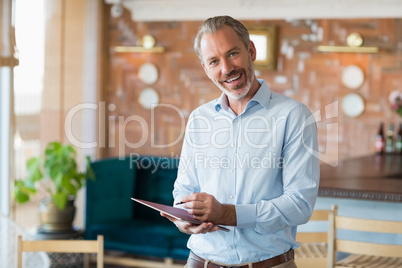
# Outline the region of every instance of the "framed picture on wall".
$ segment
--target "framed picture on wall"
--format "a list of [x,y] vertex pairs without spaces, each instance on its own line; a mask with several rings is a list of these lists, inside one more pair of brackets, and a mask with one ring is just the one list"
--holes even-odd
[[247,26],[250,34],[250,38],[255,45],[257,53],[256,61],[254,63],[255,69],[266,70],[276,70],[277,66],[277,27],[274,25],[262,25],[258,26]]

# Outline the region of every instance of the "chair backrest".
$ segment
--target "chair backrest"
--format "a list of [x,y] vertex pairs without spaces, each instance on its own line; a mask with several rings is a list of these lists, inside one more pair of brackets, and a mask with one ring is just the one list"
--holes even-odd
[[368,255],[390,257],[402,257],[402,245],[385,244],[388,242],[387,241],[371,242],[363,242],[344,239],[340,239],[336,236],[339,229],[346,230],[376,233],[402,234],[402,222],[395,221],[366,219],[342,216],[337,216],[337,209],[335,208],[333,212],[330,212],[329,219],[329,252],[331,253],[328,258],[330,267],[334,267],[336,262],[336,253],[340,251],[346,253]]
[[22,252],[38,252],[42,251],[47,252],[70,253],[97,253],[97,268],[103,268],[103,236],[98,234],[97,240],[37,240],[33,241],[23,240],[22,236],[18,236],[18,245],[17,256],[18,268],[22,268]]
[[[306,243],[327,243],[328,241],[328,233],[327,231],[325,232],[298,232],[296,235],[296,240],[297,242]],[[314,221],[328,221],[329,217],[329,214],[331,210],[314,210],[309,222]]]
[[[308,267],[327,267],[327,260],[328,250],[327,246],[328,240],[328,230],[325,231],[319,231],[297,232],[296,237],[296,241],[301,243],[299,248],[296,250],[295,259],[297,266],[301,268]],[[314,210],[310,219],[308,223],[321,224],[320,221],[324,224],[328,223],[329,218],[330,210]]]

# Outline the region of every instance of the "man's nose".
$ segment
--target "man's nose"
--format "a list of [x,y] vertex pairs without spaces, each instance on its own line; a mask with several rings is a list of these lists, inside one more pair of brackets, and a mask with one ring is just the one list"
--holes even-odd
[[232,63],[231,64],[230,60],[223,60],[222,63],[222,73],[226,75],[228,75],[233,71],[234,67]]

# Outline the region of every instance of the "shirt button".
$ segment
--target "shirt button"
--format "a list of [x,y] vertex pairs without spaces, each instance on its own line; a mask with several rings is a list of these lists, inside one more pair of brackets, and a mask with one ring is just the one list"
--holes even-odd
[[229,197],[230,199],[234,199],[232,198],[235,196],[231,195]]
[[237,117],[234,121],[237,123],[238,121]]
[[230,246],[227,248],[230,250],[234,249]]

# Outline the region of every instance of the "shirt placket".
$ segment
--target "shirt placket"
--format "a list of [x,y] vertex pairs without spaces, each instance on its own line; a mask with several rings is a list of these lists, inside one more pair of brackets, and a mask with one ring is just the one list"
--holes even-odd
[[[231,158],[231,166],[229,171],[230,173],[230,183],[228,183],[227,194],[228,201],[232,204],[236,204],[237,184],[237,166],[238,150],[240,143],[241,120],[240,117],[236,117],[232,120],[233,138],[231,145],[231,153],[229,157]],[[235,235],[236,229],[232,229],[234,230],[227,237],[228,253],[232,264],[233,263],[238,263],[239,257],[235,245]]]

